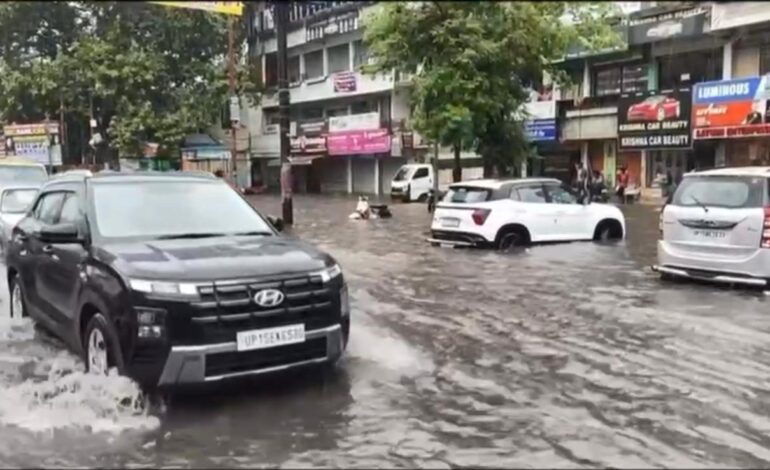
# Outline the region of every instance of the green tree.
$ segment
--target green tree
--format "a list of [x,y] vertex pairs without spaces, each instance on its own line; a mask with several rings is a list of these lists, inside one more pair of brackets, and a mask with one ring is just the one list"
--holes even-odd
[[[47,14],[46,7],[59,9],[60,18],[65,18],[77,33],[61,42],[63,26],[57,23],[54,30],[47,23],[38,30],[19,28],[1,47],[12,52],[0,67],[5,73],[0,78],[0,117],[7,121],[30,121],[57,114],[62,105],[70,119],[80,123],[79,128],[87,128],[91,114],[96,122],[95,130],[104,140],[98,148],[102,161],[115,158],[118,154],[132,156],[140,154],[144,142],[158,142],[165,153],[173,155],[185,134],[203,130],[218,120],[227,96],[226,52],[227,48],[227,16],[200,11],[171,8],[144,2],[66,2],[42,3],[30,12],[30,6],[22,1],[0,5],[0,31],[5,29],[7,20],[29,24],[33,19]],[[254,71],[239,65],[240,92],[253,102],[260,98]],[[237,21],[238,46],[244,43],[246,21]],[[35,57],[33,51],[46,51],[46,55]]]
[[620,41],[608,20],[618,13],[613,4],[598,2],[410,2],[385,4],[365,21],[365,40],[375,61],[364,70],[370,73],[394,70],[412,74],[412,124],[416,130],[432,141],[452,147],[454,152],[454,181],[461,180],[460,150],[472,142],[485,160],[485,166],[509,168],[525,155],[528,145],[522,127],[522,106],[527,100],[529,84],[548,73],[560,83],[566,80],[553,63],[562,58],[568,46],[577,43],[591,50],[608,47]]

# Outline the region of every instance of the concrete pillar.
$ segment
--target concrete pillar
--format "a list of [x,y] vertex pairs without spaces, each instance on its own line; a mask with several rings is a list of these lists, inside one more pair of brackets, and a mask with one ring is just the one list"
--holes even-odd
[[328,52],[328,48],[324,47],[323,52],[323,72],[324,76],[328,76],[329,74],[329,69]]
[[262,54],[261,59],[260,57],[261,63],[261,67],[262,83],[266,83],[266,54]]
[[642,149],[641,154],[641,169],[640,182],[642,188],[648,188],[647,181],[647,172],[648,160],[649,156],[648,151]]
[[348,194],[352,194],[353,192],[353,170],[352,157],[348,155],[347,160],[347,184]]
[[300,54],[299,59],[299,67],[300,77],[304,77],[306,73],[306,71],[305,54]]
[[349,70],[353,71],[355,70],[354,65],[354,57],[355,53],[354,42],[351,41],[348,45],[349,49]]
[[380,160],[375,157],[374,160],[374,191],[373,191],[376,196],[380,196],[380,186],[381,188],[380,180],[381,176],[380,165]]
[[583,78],[582,85],[582,98],[586,98],[591,96],[591,72],[590,67],[587,61],[584,64]]
[[719,141],[716,147],[715,152],[715,167],[722,167],[727,166],[726,155],[726,141]]
[[521,176],[522,178],[526,178],[527,176],[527,161],[525,160],[521,162]]
[[733,41],[731,40],[724,44],[723,49],[723,73],[722,80],[728,80],[732,78],[733,52]]

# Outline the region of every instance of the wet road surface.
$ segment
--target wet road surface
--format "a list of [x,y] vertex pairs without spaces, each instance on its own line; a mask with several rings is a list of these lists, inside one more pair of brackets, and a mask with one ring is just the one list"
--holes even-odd
[[[518,254],[432,248],[423,243],[429,219],[424,205],[393,205],[394,219],[359,222],[346,220],[355,203],[351,200],[297,197],[295,234],[326,249],[341,263],[351,288],[353,324],[348,354],[334,374],[306,373],[219,388],[210,393],[176,396],[147,414],[134,384],[120,377],[86,377],[77,359],[27,322],[0,324],[0,466],[127,466],[436,467],[767,467],[770,463],[770,331],[769,303],[761,293],[688,284],[662,284],[646,268],[654,261],[658,214],[651,207],[627,206],[628,241],[616,244],[577,243],[536,247]],[[280,214],[278,198],[260,196],[254,204],[267,213]],[[7,309],[7,294],[0,302]]]

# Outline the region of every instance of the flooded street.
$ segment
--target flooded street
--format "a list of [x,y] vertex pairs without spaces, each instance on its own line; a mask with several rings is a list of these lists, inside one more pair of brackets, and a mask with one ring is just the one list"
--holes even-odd
[[[394,219],[357,222],[346,219],[356,204],[350,199],[296,197],[295,234],[336,256],[350,285],[353,323],[348,353],[333,375],[313,371],[246,383],[230,383],[201,394],[178,395],[146,414],[137,388],[127,378],[86,376],[78,359],[28,322],[9,322],[7,288],[2,287],[0,337],[0,466],[205,467],[219,466],[280,467],[664,467],[767,467],[770,463],[770,306],[762,293],[689,284],[662,284],[647,268],[654,262],[658,215],[653,207],[626,206],[628,240],[617,244],[575,243],[534,247],[521,253],[431,248],[424,242],[430,218],[423,204],[393,204]],[[262,212],[280,215],[280,200],[274,196],[252,199]]]

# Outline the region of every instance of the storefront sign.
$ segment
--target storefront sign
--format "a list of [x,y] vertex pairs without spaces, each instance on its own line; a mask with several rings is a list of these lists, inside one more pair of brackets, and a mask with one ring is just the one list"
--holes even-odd
[[8,125],[4,127],[5,143],[6,153],[26,158],[45,165],[61,165],[61,153],[52,151],[58,144],[58,138],[59,130],[58,123],[48,123],[39,123],[15,125]]
[[752,24],[762,23],[770,21],[770,10],[765,2],[713,2],[711,14],[711,31],[730,29]]
[[380,114],[377,112],[368,113],[330,117],[329,120],[329,132],[332,133],[356,130],[375,130],[380,128]]
[[557,136],[556,127],[556,119],[547,119],[545,120],[541,120],[527,121],[525,124],[525,130],[529,140],[533,142],[546,141],[555,141]]
[[379,130],[355,131],[349,131],[341,133],[331,134],[327,137],[329,155],[344,155],[390,153],[391,139],[387,129],[377,129]]
[[214,13],[218,13],[241,16],[243,11],[243,2],[231,1],[208,2],[206,1],[151,1],[147,3],[153,3],[170,7],[192,9],[202,10]]
[[689,87],[678,90],[666,91],[661,92],[657,91],[621,95],[618,106],[618,129],[619,149],[624,150],[673,149],[686,149],[692,146],[690,133],[691,93]]
[[308,121],[296,123],[292,127],[296,127],[295,136],[290,137],[290,153],[295,155],[308,154],[322,154],[327,152],[327,144],[326,140],[327,126],[325,120],[322,119],[318,120]]
[[338,73],[333,76],[333,85],[335,93],[342,93],[355,92],[357,89],[357,83],[356,74],[353,72],[347,71],[349,72],[342,72]]
[[642,44],[675,38],[697,36],[703,34],[706,21],[707,9],[699,7],[676,11],[643,18],[636,18],[628,20],[628,36],[630,45]]
[[694,139],[713,139],[758,136],[770,135],[770,113],[768,109],[768,100],[770,96],[770,75],[765,76],[731,80],[708,82],[696,84],[694,88],[692,117],[694,130]]

